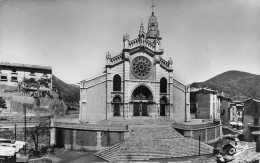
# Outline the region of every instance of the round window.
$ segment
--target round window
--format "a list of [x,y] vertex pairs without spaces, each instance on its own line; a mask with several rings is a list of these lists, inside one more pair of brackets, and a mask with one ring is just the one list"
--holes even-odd
[[137,78],[141,79],[145,79],[149,77],[151,73],[151,69],[152,65],[151,61],[147,58],[142,56],[140,56],[133,59],[132,64],[132,68],[131,68],[133,75]]

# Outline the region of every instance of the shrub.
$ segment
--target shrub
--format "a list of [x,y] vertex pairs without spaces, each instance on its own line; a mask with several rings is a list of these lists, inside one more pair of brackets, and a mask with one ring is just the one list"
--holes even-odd
[[0,99],[0,108],[6,108],[6,102],[1,96]]
[[54,110],[54,115],[59,116],[63,116],[65,115],[67,111],[67,107],[63,100],[53,100],[49,107],[53,112]]

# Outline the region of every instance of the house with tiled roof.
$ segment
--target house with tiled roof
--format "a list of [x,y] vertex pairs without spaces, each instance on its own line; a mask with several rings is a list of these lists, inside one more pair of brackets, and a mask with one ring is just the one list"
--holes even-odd
[[248,99],[244,101],[244,111],[243,126],[244,124],[243,136],[246,141],[251,141],[255,138],[254,137],[252,134],[252,132],[260,130],[260,120],[259,122],[260,116],[260,101],[259,99],[255,99],[251,98],[253,99]]
[[190,96],[190,103],[191,113],[193,118],[202,119],[220,119],[220,102],[218,97],[217,96],[217,91],[209,89],[210,88],[203,88],[199,89],[191,89]]

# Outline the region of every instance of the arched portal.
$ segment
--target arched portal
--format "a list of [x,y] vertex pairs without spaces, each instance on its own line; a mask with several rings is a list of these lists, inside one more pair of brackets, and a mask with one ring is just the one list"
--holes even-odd
[[166,97],[162,97],[160,100],[160,116],[166,116],[166,112],[167,98]]
[[119,96],[115,96],[113,99],[113,116],[120,116],[120,112],[121,98]]
[[133,91],[131,98],[132,103],[133,101],[133,116],[147,116],[149,115],[148,111],[150,107],[153,103],[153,96],[151,91],[150,90],[150,89],[143,85],[142,85],[138,87]]

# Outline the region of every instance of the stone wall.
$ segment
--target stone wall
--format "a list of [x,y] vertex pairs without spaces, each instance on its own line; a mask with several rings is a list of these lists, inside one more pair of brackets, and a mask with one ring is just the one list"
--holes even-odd
[[207,141],[210,141],[215,139],[215,128],[211,128],[207,129]]
[[76,132],[76,145],[79,146],[97,146],[97,132],[90,131],[78,130]]
[[252,141],[253,139],[253,135],[250,133],[253,132],[252,129],[251,129],[249,124],[252,124],[253,126],[254,122],[254,117],[250,115],[244,115],[244,123],[242,124],[244,124],[243,128],[244,126],[243,133],[243,137],[245,141]]
[[223,125],[229,125],[229,114],[228,109],[230,105],[230,103],[228,99],[223,98],[223,100],[222,98],[220,102],[221,104],[221,112],[220,114],[221,116],[220,115],[222,122]]
[[55,128],[55,133],[51,133],[56,135],[55,136],[56,141],[52,141],[56,143],[57,147],[62,148],[64,147],[68,149],[75,150],[80,150],[97,151],[108,147],[116,144],[125,140],[127,132],[125,131],[107,131],[87,130],[79,130],[71,128],[72,129],[59,128]]
[[[173,96],[169,97],[173,99],[173,105],[170,117],[171,117],[177,121],[179,121],[179,122],[187,120],[185,117],[185,108],[187,104],[185,98],[186,100],[185,86],[180,83],[179,82],[174,80],[173,82],[172,91],[172,95]],[[186,112],[190,112],[190,108],[186,108]]]
[[221,134],[220,129],[221,129],[220,125],[216,126],[208,127],[204,128],[192,129],[175,129],[179,132],[186,137],[190,137],[194,139],[199,140],[199,135],[200,137],[200,141],[203,142],[207,143],[211,143],[215,142],[221,138]]
[[197,93],[196,98],[198,102],[198,104],[197,117],[195,118],[204,119],[210,119],[210,94],[198,94]]
[[199,140],[199,135],[200,137],[200,141],[205,142],[206,133],[205,135],[206,131],[207,130],[201,129],[202,130],[197,130],[193,131],[193,137],[191,137],[197,140]]
[[124,140],[124,133],[122,132],[114,132],[106,131],[102,131],[101,134],[101,146],[104,147],[108,147],[114,145],[119,142],[120,142]]
[[53,163],[52,159],[50,158],[45,157],[47,158],[43,158],[31,159],[27,162],[29,163]]
[[86,84],[83,88],[80,89],[80,109],[79,120],[83,122],[86,122],[95,123],[106,119],[106,83],[105,78],[103,75],[102,77],[94,79],[95,80],[99,82],[95,84],[97,85],[92,86],[87,83]]

